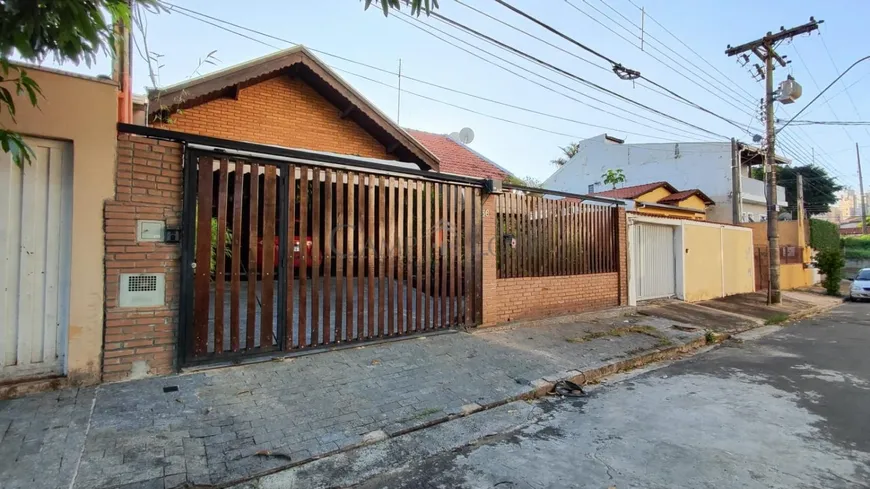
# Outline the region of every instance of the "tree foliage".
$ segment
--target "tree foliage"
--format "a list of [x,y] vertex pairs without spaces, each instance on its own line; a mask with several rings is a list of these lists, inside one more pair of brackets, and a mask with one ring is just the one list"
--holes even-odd
[[[101,50],[111,53],[114,38],[113,19],[129,22],[130,8],[128,0],[1,0],[0,5],[0,112],[7,111],[14,123],[16,110],[15,97],[26,95],[28,103],[37,107],[42,93],[37,83],[28,76],[26,69],[9,63],[9,58],[14,52],[30,62],[38,62],[51,55],[57,62],[93,63]],[[30,161],[33,154],[16,131],[0,126],[0,147],[6,152],[12,153],[13,161],[19,165]],[[141,3],[152,5],[158,0],[135,0]]]
[[819,251],[816,256],[816,260],[814,264],[824,276],[822,284],[828,295],[838,296],[840,292],[840,284],[842,280],[843,268],[845,265],[845,260],[842,251],[838,248],[832,248]]
[[622,169],[608,169],[601,177],[605,185],[611,185],[614,190],[618,184],[625,182],[626,178]]
[[[803,175],[804,205],[808,215],[815,215],[829,212],[831,205],[837,202],[836,192],[840,191],[843,187],[837,184],[833,178],[822,168],[816,165],[811,164],[800,166],[781,165],[776,167],[777,177],[777,185],[785,188],[786,197],[792,216],[796,218],[797,187],[797,174]],[[764,179],[763,169],[757,167],[753,172],[753,178]]]
[[[391,8],[393,9],[400,10],[402,3],[410,7],[411,15],[418,15],[423,11],[425,11],[427,15],[433,10],[439,8],[438,0],[380,0],[381,7],[385,16],[388,16]],[[372,0],[365,0],[365,9],[368,9],[374,1]]]
[[574,142],[564,147],[560,147],[561,152],[562,150],[563,155],[555,159],[551,160],[551,163],[560,166],[564,165],[579,152],[580,148],[580,142]]
[[809,243],[811,247],[817,250],[823,250],[835,248],[840,249],[840,236],[838,226],[834,223],[818,219],[809,219],[810,236]]

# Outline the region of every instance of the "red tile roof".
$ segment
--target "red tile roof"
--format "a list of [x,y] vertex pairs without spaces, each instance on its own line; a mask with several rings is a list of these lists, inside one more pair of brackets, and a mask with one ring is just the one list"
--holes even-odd
[[670,185],[668,182],[660,181],[661,182],[656,182],[632,186],[593,193],[591,195],[622,199],[634,199],[644,194],[661,187],[664,187],[671,192],[677,192],[677,189]]
[[694,195],[696,195],[706,203],[704,204],[711,205],[715,202],[698,189],[690,189],[688,190],[680,191],[672,194],[659,200],[658,203],[667,204],[674,204],[686,199]]
[[502,179],[510,173],[484,158],[469,148],[455,141],[449,137],[450,136],[409,129],[405,130],[440,160],[440,172],[480,178],[493,178]]

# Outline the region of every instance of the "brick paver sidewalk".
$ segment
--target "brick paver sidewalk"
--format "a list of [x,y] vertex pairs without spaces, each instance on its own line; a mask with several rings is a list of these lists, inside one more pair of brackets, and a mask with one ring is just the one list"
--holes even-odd
[[[572,369],[594,368],[672,342],[683,343],[703,333],[685,333],[657,323],[669,340],[637,332],[617,335],[589,335],[633,323],[648,324],[656,319],[640,317],[565,324],[555,324],[440,335],[257,364],[42,394],[0,403],[0,480],[4,489],[23,488],[177,487],[185,483],[204,485],[229,482],[361,443],[366,434],[380,430],[393,434],[460,411],[466,405],[495,403],[529,391],[535,380]],[[273,456],[257,455],[267,449]]]

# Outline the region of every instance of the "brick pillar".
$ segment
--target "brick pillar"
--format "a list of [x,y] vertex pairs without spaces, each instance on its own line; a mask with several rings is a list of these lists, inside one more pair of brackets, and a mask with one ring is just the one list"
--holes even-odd
[[497,195],[483,195],[482,214],[482,232],[483,244],[482,269],[482,310],[483,314],[482,326],[494,325],[498,320],[497,315],[498,302],[495,297],[497,276],[496,244],[496,205]]
[[[179,286],[180,245],[160,242],[139,242],[137,238],[137,220],[163,220],[168,227],[177,227],[180,222],[182,202],[182,149],[180,144],[124,134],[118,134],[118,157],[115,199],[106,201],[104,210],[106,256],[105,325],[103,369],[103,381],[111,381],[173,372],[176,348]],[[120,275],[127,273],[163,273],[165,278],[165,304],[157,307],[120,307],[118,300],[120,289]]]
[[617,210],[618,255],[619,267],[619,305],[628,305],[628,264],[627,241],[627,223],[625,207],[619,206]]

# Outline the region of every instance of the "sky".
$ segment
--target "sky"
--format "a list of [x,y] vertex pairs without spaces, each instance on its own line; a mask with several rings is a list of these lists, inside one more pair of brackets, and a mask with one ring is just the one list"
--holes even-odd
[[[375,8],[364,12],[362,0],[170,0],[179,6],[311,48],[374,104],[405,127],[445,134],[470,126],[476,135],[470,146],[519,176],[544,180],[557,168],[549,161],[560,155],[560,146],[606,132],[629,143],[715,141],[735,137],[747,143],[762,129],[759,113],[764,84],[752,78],[753,59],[744,67],[724,53],[727,44],[738,45],[761,37],[767,32],[804,24],[811,16],[824,21],[819,32],[801,36],[776,48],[793,63],[775,70],[776,84],[791,74],[803,87],[803,97],[787,107],[777,103],[776,118],[790,119],[851,63],[870,53],[866,38],[870,1],[750,0],[506,0],[594,50],[678,94],[738,124],[741,128],[651,90],[646,82],[623,81],[610,71],[608,63],[490,0],[441,0],[438,12],[586,80],[696,126],[692,127],[636,106],[491,45],[424,15],[417,21],[399,14],[386,18]],[[147,37],[136,31],[138,48],[160,54],[159,85],[169,85],[293,45],[209,20],[263,42],[258,42],[194,19],[177,11],[147,14]],[[793,159],[795,164],[819,163],[842,185],[857,187],[855,142],[870,156],[870,126],[811,126],[787,127],[781,135],[777,152]],[[807,121],[870,121],[870,64],[870,60],[856,66],[799,117]],[[142,94],[151,84],[143,58],[134,56],[134,91]],[[110,60],[101,57],[93,66],[61,66],[71,71],[96,75],[110,73]],[[474,56],[420,30],[437,28],[458,39],[433,31],[441,37],[479,55]],[[400,58],[403,73],[400,105],[397,70]],[[640,46],[641,6],[644,10],[643,28],[644,50]],[[212,51],[216,64],[201,62]],[[559,47],[547,45],[524,34],[529,33]],[[505,66],[527,80],[485,61]],[[483,48],[492,54],[480,53],[466,43]],[[509,25],[477,13],[466,4]],[[347,60],[373,65],[377,70]]]

